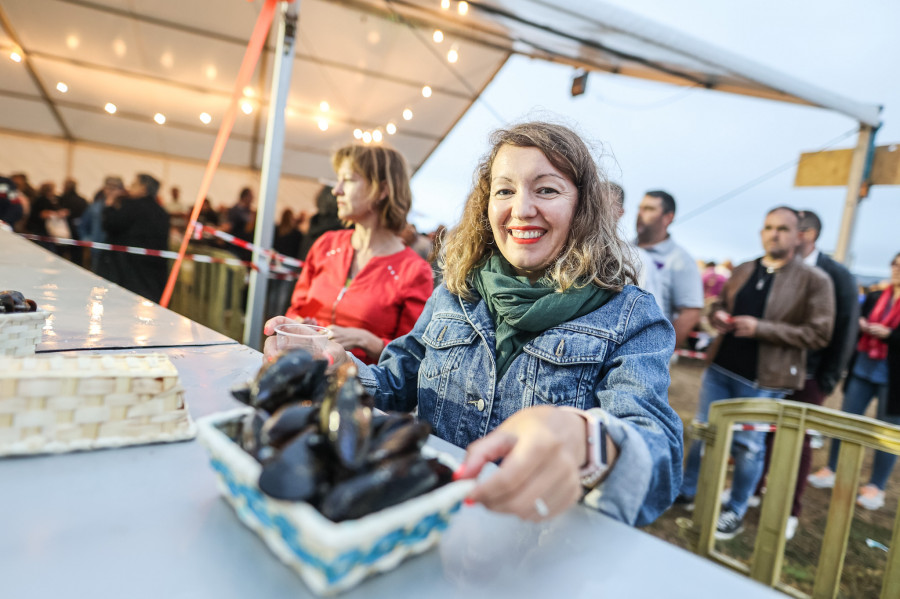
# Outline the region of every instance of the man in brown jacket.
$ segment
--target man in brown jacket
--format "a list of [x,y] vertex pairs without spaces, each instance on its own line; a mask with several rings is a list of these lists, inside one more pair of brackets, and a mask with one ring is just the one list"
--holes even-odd
[[[711,363],[703,375],[696,420],[706,422],[710,403],[727,399],[754,397],[780,399],[787,393],[804,387],[807,350],[824,348],[831,338],[835,311],[833,284],[825,273],[804,263],[794,254],[799,243],[798,213],[789,207],[776,207],[767,214],[761,234],[765,256],[737,266],[711,309],[710,322],[720,333],[708,353]],[[740,533],[749,498],[755,489],[762,472],[765,454],[765,432],[735,431],[731,451],[735,461],[730,500],[724,506],[717,525],[716,538],[729,539]],[[703,443],[694,442],[689,453],[680,495],[675,504],[691,504],[696,491]]]

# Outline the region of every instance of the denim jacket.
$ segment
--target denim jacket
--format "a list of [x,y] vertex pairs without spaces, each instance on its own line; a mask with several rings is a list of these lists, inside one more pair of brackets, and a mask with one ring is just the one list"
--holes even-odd
[[358,362],[360,379],[380,409],[409,412],[418,406],[418,417],[431,423],[434,434],[462,448],[488,433],[516,411],[535,405],[565,405],[587,410],[596,408],[620,454],[605,481],[585,497],[585,503],[622,522],[641,525],[651,522],[673,502],[681,483],[683,445],[681,420],[668,404],[668,362],[674,347],[674,332],[650,294],[630,285],[597,311],[546,330],[526,345],[500,380],[496,379],[494,323],[483,300],[467,301],[451,293],[442,285],[435,290],[412,331],[387,345],[377,366],[365,366]]

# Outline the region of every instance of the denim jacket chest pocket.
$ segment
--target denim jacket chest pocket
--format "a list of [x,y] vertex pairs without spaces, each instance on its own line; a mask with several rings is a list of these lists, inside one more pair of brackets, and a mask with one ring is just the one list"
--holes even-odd
[[602,336],[568,329],[551,329],[525,346],[524,351],[530,358],[524,373],[526,396],[526,405],[542,405],[547,404],[576,407],[580,409],[595,407],[594,390],[603,364],[609,351],[610,340]]
[[473,343],[477,335],[476,331],[467,321],[457,318],[435,315],[426,328],[422,337],[427,349],[420,366],[420,375],[429,379],[448,374],[458,369],[462,360],[462,353],[461,349]]
[[434,315],[421,338],[427,348],[424,357],[420,364],[418,376],[418,406],[420,419],[433,423],[435,434],[453,442],[456,438],[456,431],[463,416],[465,401],[465,387],[470,376],[465,376],[459,371],[465,357],[469,355],[469,363],[477,335],[476,330],[467,321],[457,318]]

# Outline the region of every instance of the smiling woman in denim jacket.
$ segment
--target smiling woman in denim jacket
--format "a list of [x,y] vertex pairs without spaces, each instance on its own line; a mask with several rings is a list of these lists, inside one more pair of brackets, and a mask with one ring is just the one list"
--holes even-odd
[[[360,380],[382,410],[408,411],[418,408],[418,417],[431,423],[435,435],[468,450],[460,475],[475,478],[487,462],[502,460],[499,469],[473,489],[468,500],[533,521],[558,515],[583,498],[586,504],[622,522],[641,525],[653,521],[673,501],[682,479],[682,422],[668,404],[668,362],[674,348],[674,332],[651,295],[632,285],[636,277],[629,247],[616,232],[616,204],[587,146],[573,131],[555,124],[527,123],[493,133],[491,150],[480,162],[461,222],[446,244],[442,263],[444,283],[435,290],[412,331],[386,346],[376,367],[358,363]],[[334,343],[329,352],[338,364],[351,358]],[[599,454],[604,452],[608,469],[601,468]]]

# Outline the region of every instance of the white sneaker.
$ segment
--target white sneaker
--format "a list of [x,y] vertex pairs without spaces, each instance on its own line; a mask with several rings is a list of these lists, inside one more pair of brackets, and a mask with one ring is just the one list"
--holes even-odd
[[884,506],[885,500],[885,492],[870,483],[860,488],[860,491],[856,501],[857,505],[869,510],[877,510]]
[[[758,495],[754,495],[749,498],[747,503],[748,507],[754,508],[759,507],[762,498]],[[720,500],[723,505],[727,504],[731,498],[731,488],[725,488],[720,496]]]
[[816,472],[808,476],[807,480],[809,484],[816,488],[833,488],[835,481],[835,474],[829,467],[822,467]]
[[825,440],[823,435],[817,431],[812,431],[809,436],[810,436],[810,449],[821,449],[825,445]]
[[791,540],[795,535],[799,522],[798,518],[794,516],[790,516],[788,519],[785,530],[785,536],[786,540]]

